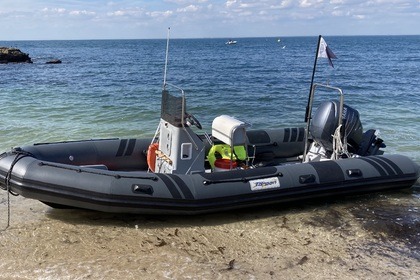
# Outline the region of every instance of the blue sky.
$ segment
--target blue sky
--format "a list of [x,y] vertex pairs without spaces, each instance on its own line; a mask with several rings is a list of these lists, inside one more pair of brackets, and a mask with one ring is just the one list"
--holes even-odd
[[420,0],[262,0],[258,1],[238,0],[155,0],[118,0],[110,1],[88,0],[71,0],[67,1],[51,0],[1,0],[0,11],[0,40],[89,39],[98,39],[165,38],[167,27],[171,27],[172,38],[251,37],[277,36],[350,35],[381,35],[420,34]]

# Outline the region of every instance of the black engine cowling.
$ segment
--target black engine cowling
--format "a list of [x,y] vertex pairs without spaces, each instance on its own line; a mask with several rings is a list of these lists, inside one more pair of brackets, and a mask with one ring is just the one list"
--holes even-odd
[[[313,115],[310,127],[310,131],[313,139],[321,145],[327,151],[333,151],[333,136],[338,125],[339,117],[339,107],[340,103],[337,101],[326,101],[319,106]],[[348,151],[353,153],[358,150],[363,137],[363,128],[360,120],[358,111],[344,104],[342,115],[343,124],[341,132],[342,140],[346,137],[348,145]]]

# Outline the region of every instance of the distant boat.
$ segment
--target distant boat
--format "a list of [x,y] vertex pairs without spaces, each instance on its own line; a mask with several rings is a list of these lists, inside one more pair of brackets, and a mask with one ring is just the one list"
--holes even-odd
[[[280,37],[279,39],[278,37],[277,42],[280,43],[281,41]],[[282,49],[285,49],[287,47],[284,45],[283,44]]]
[[237,41],[235,40],[228,40],[226,43],[226,45],[232,45],[237,43]]

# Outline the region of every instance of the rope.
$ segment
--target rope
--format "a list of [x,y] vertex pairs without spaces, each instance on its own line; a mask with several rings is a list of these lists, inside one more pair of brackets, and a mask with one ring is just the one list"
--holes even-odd
[[10,196],[10,185],[9,182],[6,186],[7,194],[7,221],[6,226],[0,231],[5,231],[10,227],[11,213]]
[[331,159],[335,160],[340,158],[342,155],[346,155],[347,157],[351,157],[351,156],[347,149],[347,140],[344,136],[344,141],[340,140],[342,139],[341,134],[341,129],[342,125],[341,125],[337,127],[333,136],[333,153],[331,157]]
[[8,229],[10,227],[11,215],[11,204],[10,193],[14,196],[18,196],[19,195],[11,191],[11,187],[10,182],[12,175],[12,170],[19,160],[27,156],[30,156],[31,154],[24,151],[19,150],[15,150],[16,155],[12,163],[11,164],[9,169],[5,177],[5,188],[1,188],[7,191],[7,222],[5,228],[1,229],[0,231],[4,231]]

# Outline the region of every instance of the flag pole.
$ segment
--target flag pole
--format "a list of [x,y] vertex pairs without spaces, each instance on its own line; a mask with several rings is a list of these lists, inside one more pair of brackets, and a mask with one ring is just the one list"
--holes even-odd
[[315,56],[313,71],[311,79],[310,89],[308,98],[308,102],[306,108],[305,118],[305,122],[308,122],[309,117],[309,109],[310,101],[312,93],[313,84],[314,82],[314,78],[316,70],[318,56],[320,45],[321,37],[323,36],[319,35],[318,39],[317,48]]

